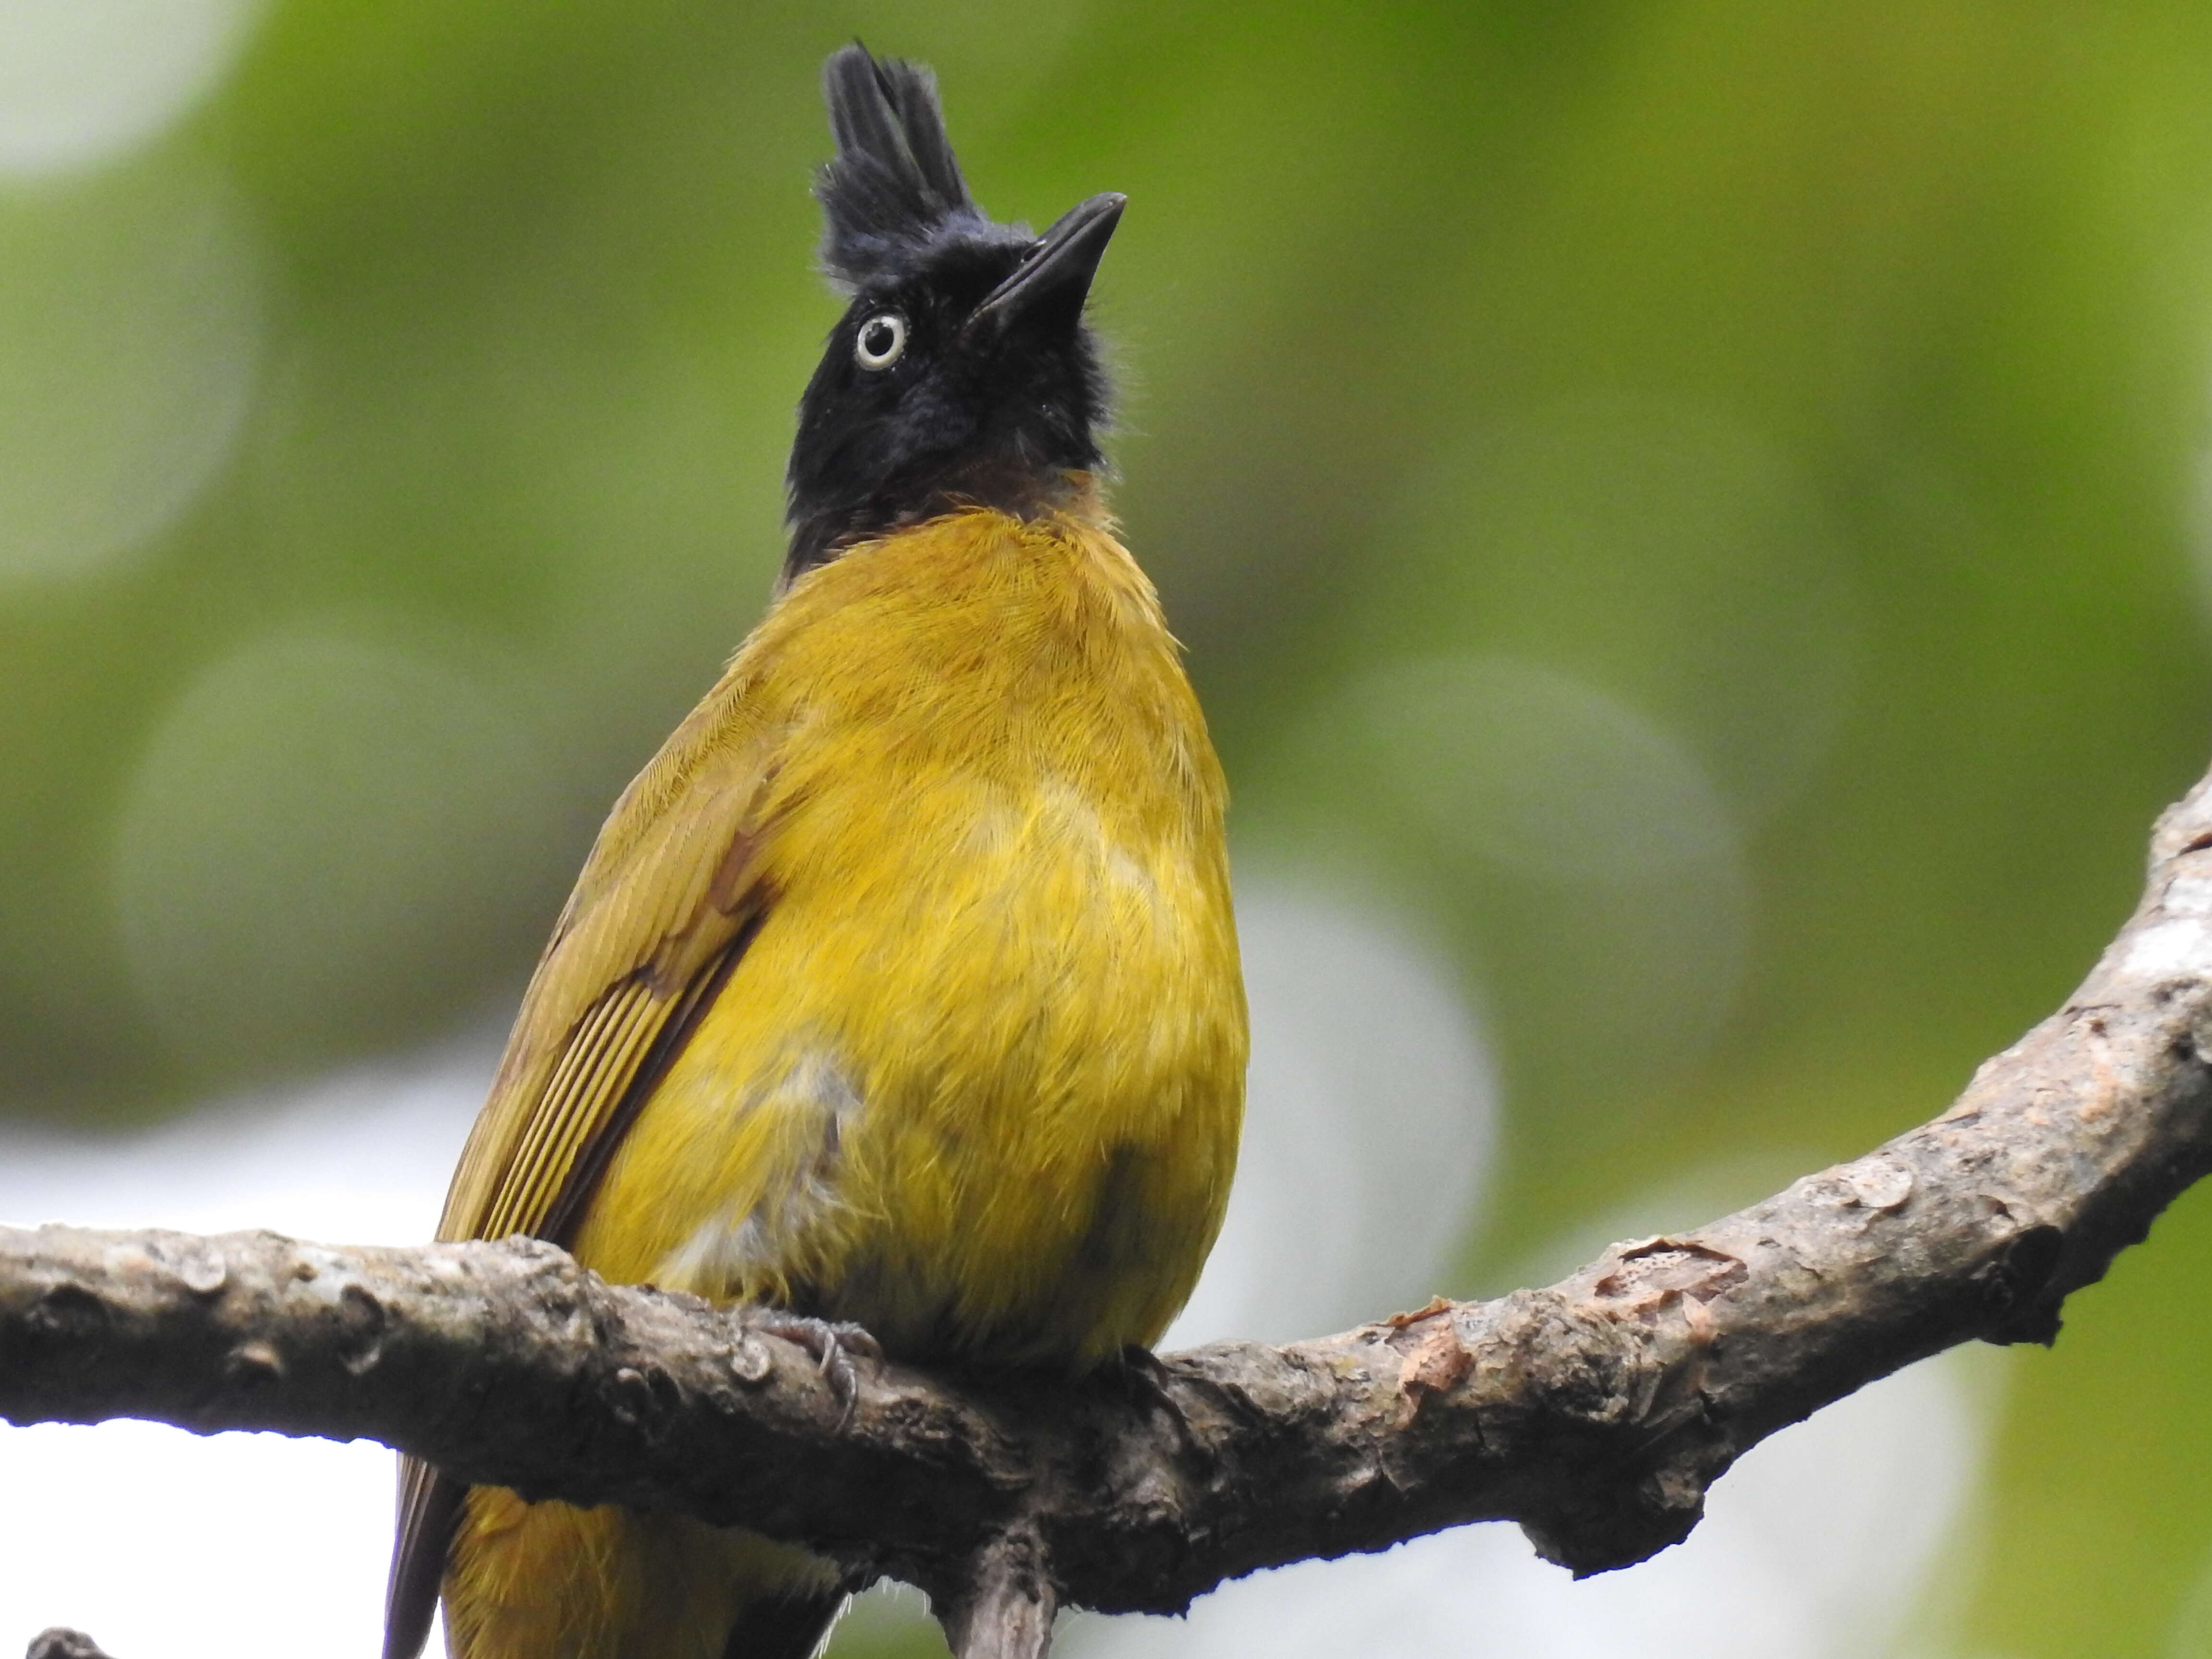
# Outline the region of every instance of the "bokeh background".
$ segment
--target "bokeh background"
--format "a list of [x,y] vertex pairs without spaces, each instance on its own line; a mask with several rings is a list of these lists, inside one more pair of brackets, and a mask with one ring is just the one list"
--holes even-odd
[[[774,565],[789,413],[836,307],[811,270],[820,58],[849,37],[935,64],[974,190],[1000,216],[1041,223],[1100,188],[1132,197],[1097,296],[1124,386],[1118,504],[1184,640],[1230,772],[1257,1043],[1246,1166],[1227,1235],[1178,1338],[1309,1334],[1424,1299],[1548,1277],[1612,1238],[1696,1222],[1926,1117],[2076,981],[2131,902],[2148,822],[2211,753],[2212,13],[2199,5],[1669,0],[1282,6],[656,0],[0,0],[0,1215],[19,1221],[273,1226],[337,1239],[422,1237],[530,961],[602,810],[758,614]],[[1183,1621],[1071,1620],[1071,1654],[1993,1659],[2212,1656],[2212,1194],[2187,1199],[2070,1312],[2057,1351],[1947,1356],[1784,1434],[1723,1483],[1698,1537],[1649,1566],[1575,1587],[1497,1527],[1232,1586]],[[125,1425],[0,1431],[0,1646],[67,1621],[129,1658],[374,1651],[389,1492],[380,1451]],[[873,1595],[837,1637],[842,1657],[942,1652],[913,1599]]]

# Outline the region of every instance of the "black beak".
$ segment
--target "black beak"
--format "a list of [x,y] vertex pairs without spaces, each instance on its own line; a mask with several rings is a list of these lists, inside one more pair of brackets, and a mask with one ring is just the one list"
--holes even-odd
[[1063,313],[1071,327],[1078,318],[1101,258],[1127,204],[1126,195],[1108,191],[1090,198],[1060,216],[1030,248],[1018,269],[992,291],[972,313],[968,326],[971,329],[990,319],[1003,321],[1016,316]]

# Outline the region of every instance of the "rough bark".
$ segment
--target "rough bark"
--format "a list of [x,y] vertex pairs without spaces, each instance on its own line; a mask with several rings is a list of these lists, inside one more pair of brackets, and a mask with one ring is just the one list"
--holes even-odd
[[1619,1244],[1559,1284],[1483,1303],[1446,1304],[1288,1346],[1224,1342],[1078,1386],[1019,1376],[948,1378],[856,1357],[848,1398],[802,1349],[693,1297],[603,1284],[552,1247],[524,1240],[403,1249],[333,1249],[260,1233],[221,1236],[0,1229],[0,1413],[18,1423],[146,1416],[188,1426],[373,1438],[532,1497],[672,1509],[807,1544],[849,1563],[856,1583],[887,1572],[932,1593],[958,1651],[981,1659],[1042,1654],[1057,1606],[1164,1612],[1255,1568],[1369,1549],[1474,1520],[1518,1521],[1549,1558],[1583,1573],[1632,1565],[1688,1534],[1711,1481],[1759,1438],[1911,1361],[1964,1340],[2050,1341],[2063,1304],[2212,1164],[2212,779],[2160,822],[2143,902],[2068,1005],[1984,1067],[1948,1112],[1860,1159],[1802,1179],[1767,1201],[1686,1233]]
[[27,1650],[26,1659],[110,1659],[91,1638],[82,1632],[64,1626],[49,1627],[33,1638]]

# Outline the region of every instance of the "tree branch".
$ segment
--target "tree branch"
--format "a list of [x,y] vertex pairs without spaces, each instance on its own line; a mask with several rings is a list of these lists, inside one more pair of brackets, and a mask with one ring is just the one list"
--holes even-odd
[[1028,1659],[1044,1651],[1056,1607],[1173,1612],[1229,1577],[1302,1559],[1359,1552],[1474,1520],[1517,1520],[1548,1558],[1584,1573],[1630,1565],[1687,1535],[1711,1481],[1765,1435],[1913,1360],[1966,1340],[2050,1341],[2065,1296],[2090,1281],[2212,1162],[2212,779],[2160,822],[2143,903],[2068,1006],[1982,1068],[1951,1109],[1873,1152],[1693,1232],[1620,1244],[1553,1287],[1403,1315],[1340,1335],[1278,1347],[1224,1342],[1079,1386],[1024,1377],[946,1378],[860,1358],[848,1402],[801,1349],[694,1297],[604,1284],[552,1247],[528,1241],[340,1249],[271,1236],[0,1230],[0,1413],[18,1423],[148,1417],[186,1426],[374,1438],[526,1496],[672,1510],[806,1544],[849,1565],[855,1583],[886,1572],[927,1590],[967,1659]]
[[65,1627],[49,1627],[33,1638],[27,1650],[26,1659],[110,1659],[91,1638],[80,1632]]

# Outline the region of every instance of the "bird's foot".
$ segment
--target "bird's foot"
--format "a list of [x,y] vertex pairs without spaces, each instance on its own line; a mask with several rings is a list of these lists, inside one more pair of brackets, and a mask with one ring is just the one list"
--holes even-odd
[[1132,1343],[1124,1347],[1109,1370],[1131,1404],[1141,1410],[1148,1409],[1163,1414],[1172,1423],[1187,1451],[1203,1456],[1205,1449],[1170,1386],[1171,1373],[1153,1350]]
[[883,1357],[880,1345],[864,1328],[855,1323],[830,1321],[769,1309],[755,1309],[749,1312],[746,1322],[749,1328],[793,1343],[812,1356],[841,1404],[840,1427],[849,1422],[856,1404],[859,1384],[853,1356],[873,1359]]

